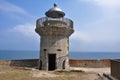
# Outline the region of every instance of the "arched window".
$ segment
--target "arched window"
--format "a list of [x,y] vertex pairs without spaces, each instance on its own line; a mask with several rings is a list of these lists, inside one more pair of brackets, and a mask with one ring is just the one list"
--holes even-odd
[[40,60],[39,70],[42,70],[42,61]]
[[65,63],[66,61],[64,59],[62,66],[63,69],[65,69]]

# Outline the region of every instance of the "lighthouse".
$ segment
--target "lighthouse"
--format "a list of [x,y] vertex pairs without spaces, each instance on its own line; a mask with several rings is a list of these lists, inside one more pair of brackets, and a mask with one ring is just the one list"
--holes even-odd
[[69,70],[69,36],[74,32],[73,25],[73,21],[67,18],[64,18],[65,14],[57,5],[58,4],[53,4],[55,5],[51,8],[45,13],[46,17],[44,17],[37,19],[36,24],[36,26],[35,31],[39,34],[40,38],[40,52],[39,65],[39,69],[41,70],[45,70],[49,71],[54,70]]

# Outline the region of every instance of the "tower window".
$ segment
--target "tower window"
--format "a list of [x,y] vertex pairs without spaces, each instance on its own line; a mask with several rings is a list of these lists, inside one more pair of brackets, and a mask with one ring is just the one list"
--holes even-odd
[[57,49],[57,51],[63,51],[61,49]]
[[47,49],[43,49],[43,51],[47,51]]

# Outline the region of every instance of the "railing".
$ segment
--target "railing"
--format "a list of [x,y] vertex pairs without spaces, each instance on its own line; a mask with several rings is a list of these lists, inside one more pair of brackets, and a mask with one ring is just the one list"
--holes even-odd
[[[44,18],[39,18],[36,23],[36,27],[45,27],[45,24],[43,23],[47,22],[51,21],[51,22],[63,22],[67,25],[62,26],[64,25],[61,23],[61,26],[60,23],[58,25],[59,26],[64,27],[68,27],[73,28],[73,21],[69,19],[65,18],[55,18],[43,17]],[[53,25],[55,24],[49,24],[49,26],[55,26]],[[56,27],[57,25],[57,23],[55,25]]]

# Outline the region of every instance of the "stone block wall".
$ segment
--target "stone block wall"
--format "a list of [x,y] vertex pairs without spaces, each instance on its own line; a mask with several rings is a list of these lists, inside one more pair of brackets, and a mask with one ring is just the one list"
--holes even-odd
[[97,68],[106,67],[110,67],[110,60],[82,60],[70,59],[70,66],[73,67],[88,67]]
[[0,60],[0,65],[7,65],[11,66],[24,67],[30,67],[31,68],[38,67],[38,59],[26,59],[22,60]]
[[0,65],[10,65],[11,64],[11,60],[0,60]]
[[119,80],[120,80],[120,59],[118,60],[111,60],[111,75]]
[[[69,61],[70,67],[86,67],[99,68],[106,67],[110,67],[110,60],[82,60],[70,59]],[[0,60],[0,65],[8,65],[12,66],[25,67],[34,67],[32,68],[37,67],[38,67],[38,63],[40,61],[37,59],[25,59],[23,60]],[[111,67],[112,65],[112,70],[117,69],[115,68],[120,66],[114,66],[119,64],[116,64],[116,62],[112,62],[111,65],[112,63]]]
[[34,60],[30,59],[28,60],[12,60],[10,64],[10,66],[14,66],[23,67],[38,67],[38,59],[32,59]]

